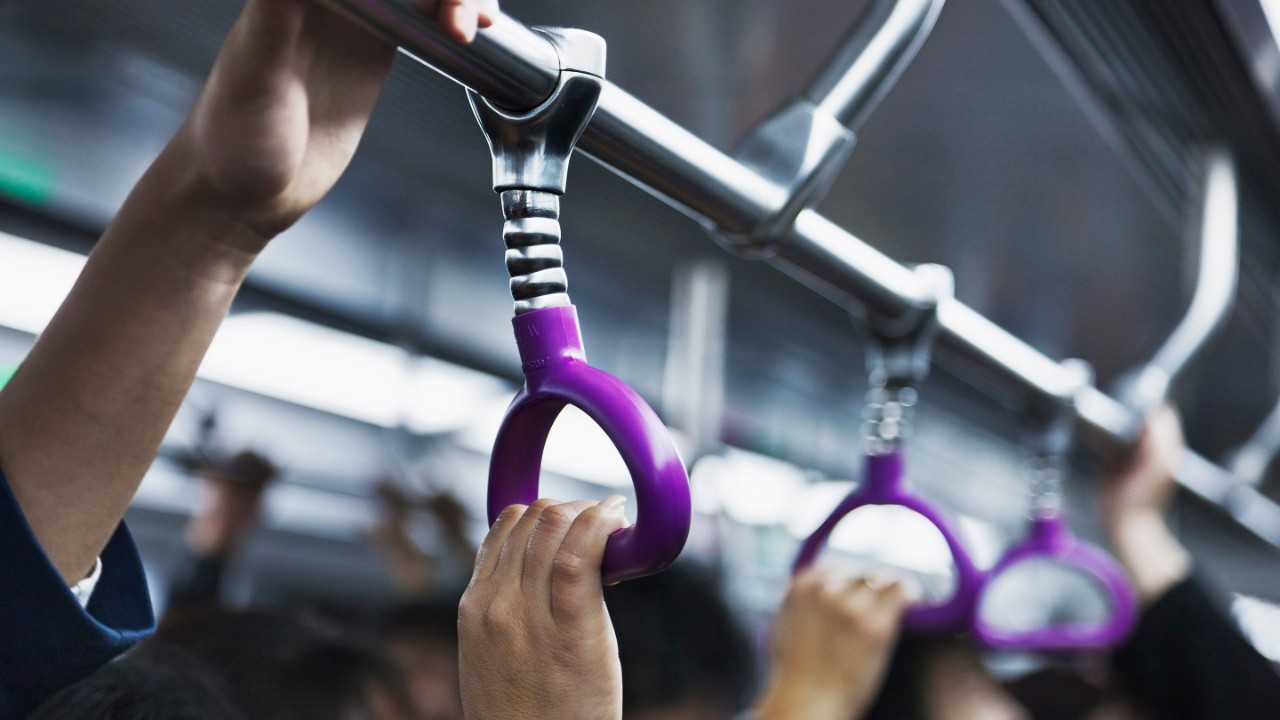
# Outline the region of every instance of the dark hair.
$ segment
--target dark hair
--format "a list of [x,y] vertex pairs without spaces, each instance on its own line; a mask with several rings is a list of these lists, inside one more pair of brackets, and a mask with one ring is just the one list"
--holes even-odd
[[693,699],[730,714],[744,706],[752,689],[754,670],[750,643],[737,624],[710,576],[689,566],[677,565],[659,574],[606,588],[604,593],[618,640],[623,677],[623,706],[625,715],[671,708]]
[[98,670],[94,674],[48,699],[30,716],[30,720],[179,720],[248,720],[232,700],[229,687],[201,661],[185,651],[157,643],[145,643],[124,656]]
[[394,605],[372,623],[371,632],[382,640],[393,640],[402,638],[456,645],[458,641],[458,610],[460,594],[446,593]]
[[407,714],[411,706],[398,671],[390,659],[377,648],[318,623],[271,612],[212,610],[185,615],[173,622],[162,625],[153,641],[176,646],[200,659],[225,682],[239,706],[254,720],[339,720],[355,713],[372,713],[375,693],[379,693]]
[[888,670],[877,697],[862,720],[926,720],[926,707],[924,703],[925,679],[929,671],[932,659],[948,648],[956,646],[960,641],[952,636],[903,633],[899,638]]

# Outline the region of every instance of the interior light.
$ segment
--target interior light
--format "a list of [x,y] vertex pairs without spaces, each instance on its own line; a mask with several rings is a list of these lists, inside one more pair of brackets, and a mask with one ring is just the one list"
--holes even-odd
[[[630,474],[612,442],[600,427],[586,413],[569,404],[558,415],[547,440],[542,457],[542,470],[566,477],[612,488],[631,488]],[[509,404],[509,396],[503,401],[494,400],[478,413],[476,421],[457,437],[460,446],[487,456],[491,451],[499,427]]]
[[[467,425],[489,398],[509,392],[507,384],[498,378],[435,359],[416,357],[401,348],[284,315],[264,312],[234,315],[225,320],[197,374],[200,378],[383,427],[404,427],[418,433],[442,432]],[[84,268],[85,256],[0,232],[0,325],[38,336],[44,329]]]
[[1232,604],[1232,611],[1242,631],[1259,653],[1276,663],[1280,661],[1280,606],[1268,601],[1242,594],[1235,594]]
[[515,392],[510,384],[497,377],[432,358],[419,357],[412,361],[405,405],[405,424],[411,432],[428,434],[454,430],[469,424],[484,410],[486,399],[498,398],[504,403]]
[[32,205],[45,205],[52,199],[56,186],[55,173],[51,167],[31,157],[10,151],[0,151],[0,194],[6,195],[21,202]]
[[726,462],[715,480],[717,490],[726,513],[732,520],[749,525],[781,525],[790,517],[807,484],[803,471],[787,462],[739,449],[729,449],[724,455]]
[[408,355],[398,348],[275,313],[251,313],[229,317],[223,324],[199,369],[199,377],[381,426],[394,428],[400,420],[402,392],[409,382]]
[[42,332],[68,293],[84,266],[86,259],[83,255],[26,240],[0,231],[0,325],[35,335]]

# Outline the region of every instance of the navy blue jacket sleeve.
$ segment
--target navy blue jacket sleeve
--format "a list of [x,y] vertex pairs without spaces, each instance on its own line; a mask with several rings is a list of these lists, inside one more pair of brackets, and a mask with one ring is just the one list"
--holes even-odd
[[1173,587],[1144,612],[1132,637],[1115,654],[1115,665],[1132,695],[1152,716],[1164,720],[1258,720],[1280,717],[1280,677],[1271,663],[1261,656],[1195,580],[1189,579]]
[[122,523],[101,554],[103,571],[87,608],[83,608],[37,542],[4,477],[0,473],[0,720],[22,717],[43,699],[93,672],[154,630],[155,623],[144,573],[134,542]]

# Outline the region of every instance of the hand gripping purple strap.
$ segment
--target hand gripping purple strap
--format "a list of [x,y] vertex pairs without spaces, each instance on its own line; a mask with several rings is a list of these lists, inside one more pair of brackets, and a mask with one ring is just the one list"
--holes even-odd
[[1074,536],[1070,531],[1062,514],[1033,519],[1028,537],[1009,549],[988,575],[987,586],[1004,572],[1024,562],[1035,560],[1048,560],[1071,566],[1095,580],[1105,592],[1110,602],[1110,616],[1101,623],[1060,624],[1028,630],[1006,630],[984,620],[980,611],[982,594],[986,587],[980,592],[973,616],[972,631],[979,642],[993,649],[1018,650],[1060,651],[1110,648],[1122,642],[1131,630],[1137,617],[1137,601],[1124,571],[1110,555],[1101,549]]
[[952,596],[941,605],[917,605],[907,611],[904,621],[905,628],[920,631],[950,631],[962,629],[968,624],[983,577],[965,551],[956,534],[940,513],[930,504],[905,490],[903,479],[904,459],[899,449],[889,453],[867,455],[863,483],[845,498],[817,530],[805,540],[793,566],[793,572],[798,572],[812,564],[838,523],[854,510],[867,505],[901,506],[920,514],[938,529],[951,552],[956,571],[956,585]]
[[633,479],[637,504],[635,524],[618,531],[608,540],[603,563],[603,579],[607,585],[655,573],[672,563],[682,550],[689,532],[691,516],[690,487],[684,465],[666,427],[642,398],[620,380],[587,364],[575,307],[565,306],[540,309],[512,318],[526,383],[510,405],[495,441],[489,475],[488,514],[491,525],[502,509],[512,504],[529,504],[538,498],[542,455],[549,432],[558,414],[568,403],[579,408],[599,424],[617,448]]

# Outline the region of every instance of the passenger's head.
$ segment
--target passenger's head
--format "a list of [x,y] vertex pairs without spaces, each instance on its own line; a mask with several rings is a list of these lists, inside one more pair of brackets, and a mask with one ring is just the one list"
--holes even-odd
[[418,720],[458,720],[462,719],[458,670],[458,596],[449,595],[403,604],[392,609],[377,623],[376,633],[402,671]]
[[372,644],[363,643],[333,629],[291,616],[259,611],[213,611],[189,615],[164,625],[150,642],[166,644],[185,651],[208,666],[229,689],[231,695],[247,716],[256,720],[395,720],[412,717],[411,707],[399,673],[391,659]]
[[187,652],[157,643],[145,643],[132,651],[46,701],[30,718],[34,720],[182,720],[249,720],[232,699],[230,688],[205,664]]
[[949,636],[933,636],[904,633],[900,639],[880,693],[864,720],[971,720],[976,717],[985,720],[1025,720],[1031,716],[984,667],[976,651],[961,639]]
[[605,598],[617,636],[623,676],[623,715],[629,720],[720,720],[740,710],[749,697],[754,669],[750,644],[735,621],[711,578],[693,568],[677,565],[659,574],[605,588]]

